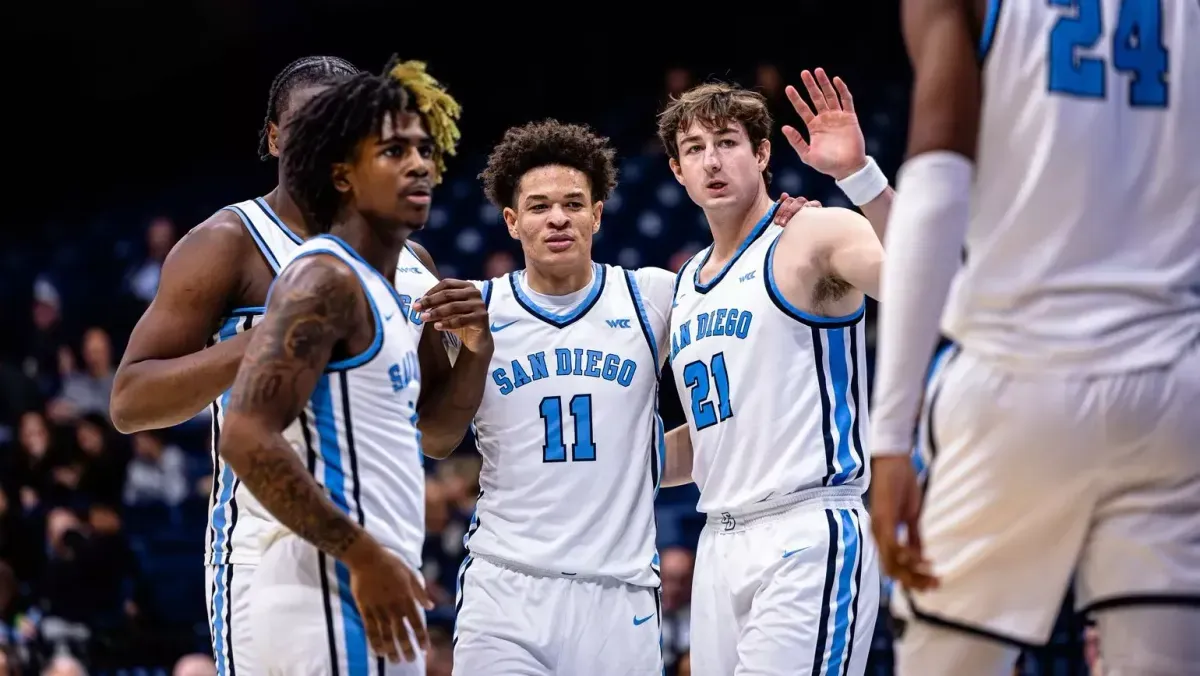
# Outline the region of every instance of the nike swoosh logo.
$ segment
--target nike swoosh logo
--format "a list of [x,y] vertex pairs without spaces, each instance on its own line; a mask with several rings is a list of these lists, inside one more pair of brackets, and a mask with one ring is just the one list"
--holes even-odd
[[384,320],[386,321],[390,321],[390,320],[394,315],[394,313],[390,313],[392,314],[385,315]]
[[650,619],[654,617],[654,613],[643,618],[639,618],[635,616],[633,622],[634,626],[639,626],[650,620]]
[[514,320],[502,325],[498,325],[493,322],[490,327],[491,332],[498,332],[514,324],[520,320]]
[[788,551],[784,551],[782,558],[786,559],[799,552],[803,551],[809,547],[802,548]]

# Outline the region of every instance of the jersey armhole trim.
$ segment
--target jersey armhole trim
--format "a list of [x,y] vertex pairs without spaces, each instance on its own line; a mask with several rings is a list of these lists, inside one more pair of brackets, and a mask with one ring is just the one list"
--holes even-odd
[[482,284],[481,292],[486,308],[490,310],[490,303],[492,296],[493,283],[492,280],[485,280]]
[[410,242],[406,241],[405,246],[406,250],[414,257],[421,266],[424,269],[436,278],[438,275],[432,270],[430,268],[421,257],[417,255]]
[[988,0],[978,48],[978,60],[982,63],[988,55],[993,44],[1003,0]]
[[239,207],[235,205],[231,205],[223,208],[231,211],[237,215],[254,241],[260,253],[264,258],[269,267],[271,267],[273,275],[277,276],[281,269],[280,264],[268,247],[265,241],[252,222],[248,215]]
[[285,224],[282,221],[269,206],[262,197],[256,197],[253,201],[258,207],[272,222],[276,224],[291,241],[298,245],[302,244],[303,240]]
[[775,249],[781,239],[777,238],[768,247],[765,258],[763,279],[767,294],[771,301],[787,316],[803,324],[820,329],[829,329],[849,327],[854,325],[861,321],[865,315],[866,298],[855,312],[844,316],[836,317],[821,316],[806,312],[792,305],[784,296],[778,287],[775,278],[773,267],[773,260]]
[[302,258],[319,255],[329,256],[350,268],[357,278],[366,298],[373,318],[374,328],[374,336],[372,341],[364,351],[350,358],[329,362],[324,369],[325,374],[351,370],[369,362],[380,352],[382,346],[384,333],[381,315],[367,284],[358,271],[335,253],[328,250],[318,249],[302,252],[292,258],[289,265],[294,263]]
[[649,321],[645,306],[635,280],[633,271],[623,270],[625,278],[636,311],[638,320],[649,346],[652,357],[654,361],[656,374],[660,372],[660,364],[658,350],[654,333]]

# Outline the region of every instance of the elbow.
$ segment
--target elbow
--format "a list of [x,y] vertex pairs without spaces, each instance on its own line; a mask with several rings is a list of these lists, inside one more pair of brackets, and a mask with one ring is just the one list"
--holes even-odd
[[231,415],[227,413],[218,442],[217,450],[220,457],[237,473],[244,469],[243,464],[249,449],[253,447],[255,435],[246,421],[235,414]]
[[110,400],[109,414],[114,428],[122,434],[132,434],[143,431],[151,427],[148,421],[141,416],[136,404],[137,398],[134,389],[129,382],[129,378],[118,372],[113,384]]
[[449,457],[461,442],[464,435],[461,435],[456,438],[444,436],[440,438],[437,436],[422,432],[421,447],[422,453],[427,457],[440,460]]

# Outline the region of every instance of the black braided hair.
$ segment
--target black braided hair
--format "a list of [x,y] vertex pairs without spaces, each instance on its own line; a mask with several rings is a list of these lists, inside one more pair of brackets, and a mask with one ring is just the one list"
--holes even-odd
[[294,61],[281,70],[273,80],[270,90],[266,115],[260,134],[258,150],[261,159],[266,160],[271,157],[268,140],[271,122],[277,124],[285,111],[290,94],[298,88],[323,84],[331,84],[359,72],[357,68],[349,62],[337,57],[327,56],[308,56]]
[[288,150],[283,157],[284,176],[313,233],[329,232],[340,207],[342,197],[332,181],[332,165],[352,160],[359,142],[371,135],[380,133],[385,115],[402,111],[416,112],[415,103],[398,80],[390,76],[358,73],[320,93],[302,107],[289,122]]

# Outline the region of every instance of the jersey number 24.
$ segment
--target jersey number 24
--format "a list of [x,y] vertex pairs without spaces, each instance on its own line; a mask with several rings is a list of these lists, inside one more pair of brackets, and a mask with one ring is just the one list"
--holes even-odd
[[[1121,0],[1117,23],[1112,40],[1112,64],[1116,70],[1132,74],[1128,96],[1131,107],[1165,108],[1168,104],[1167,76],[1169,65],[1168,53],[1162,38],[1162,15],[1161,0]],[[1106,97],[1106,64],[1103,58],[1082,55],[1079,51],[1094,49],[1104,32],[1101,0],[1048,0],[1052,6],[1074,9],[1074,15],[1061,17],[1050,32],[1049,57],[1049,91],[1086,98],[1102,99]]]

